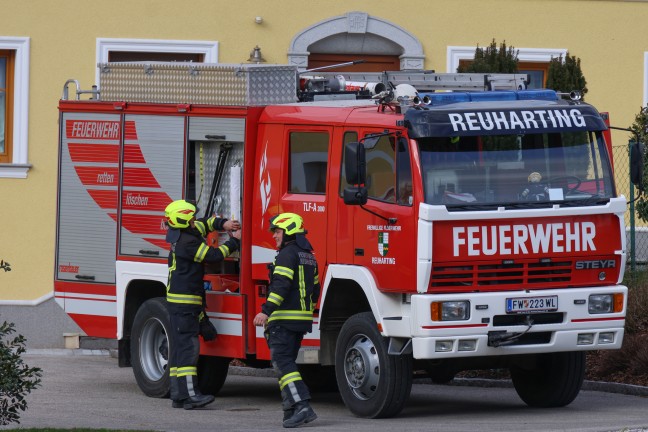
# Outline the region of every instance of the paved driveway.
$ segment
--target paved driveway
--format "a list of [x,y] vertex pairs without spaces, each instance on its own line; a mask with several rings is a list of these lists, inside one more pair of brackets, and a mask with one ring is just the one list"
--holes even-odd
[[[21,427],[137,429],[186,432],[203,431],[282,431],[279,393],[275,378],[230,374],[223,389],[214,403],[201,410],[188,411],[171,408],[170,400],[149,398],[142,394],[136,384],[130,368],[118,368],[116,359],[106,355],[80,355],[80,351],[66,351],[67,355],[55,354],[28,354],[24,358],[27,365],[40,367],[44,369],[43,385],[28,397],[29,408],[21,417]],[[445,386],[416,383],[413,387],[411,398],[403,412],[397,418],[372,420],[355,417],[348,412],[337,393],[314,393],[313,405],[319,416],[316,421],[301,428],[322,431],[448,431],[613,431],[648,430],[648,398],[644,397],[584,390],[570,406],[558,409],[530,409],[522,402],[512,388],[489,388],[466,386]]]

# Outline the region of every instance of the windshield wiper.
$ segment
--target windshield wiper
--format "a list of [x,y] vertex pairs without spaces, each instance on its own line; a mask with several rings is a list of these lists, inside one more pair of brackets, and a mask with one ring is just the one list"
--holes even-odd
[[592,197],[581,199],[583,198],[574,199],[570,199],[559,202],[560,206],[563,207],[591,206],[592,206],[609,204],[610,197],[606,197],[592,196]]
[[554,203],[544,201],[540,202],[532,201],[527,201],[523,202],[490,203],[466,204],[446,204],[447,211],[481,211],[496,210],[502,207],[506,209],[518,209],[541,208],[553,207]]
[[591,198],[564,200],[560,201],[523,201],[517,202],[465,204],[446,204],[447,211],[483,211],[496,210],[502,207],[508,210],[523,209],[552,208],[555,204],[561,207],[568,207],[589,206],[604,205],[609,202],[609,198],[597,197],[589,197]]

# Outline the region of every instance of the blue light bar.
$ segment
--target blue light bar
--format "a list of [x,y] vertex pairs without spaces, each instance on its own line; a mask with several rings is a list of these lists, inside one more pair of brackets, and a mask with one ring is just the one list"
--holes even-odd
[[544,89],[539,90],[523,90],[517,91],[517,95],[519,100],[545,100],[549,101],[558,100],[559,98],[557,94],[554,90]]
[[492,91],[466,92],[446,92],[424,93],[419,93],[419,97],[425,105],[438,106],[456,103],[465,102],[505,101],[518,100],[540,100],[551,101],[560,100],[557,94],[554,90],[542,89],[537,90],[530,90],[508,91],[504,90]]
[[419,97],[424,101],[429,100],[426,104],[435,106],[470,101],[470,97],[468,93],[460,92],[439,92],[437,93],[419,93]]
[[471,100],[475,102],[494,101],[506,101],[517,100],[515,91],[486,91],[484,92],[475,92],[470,94]]

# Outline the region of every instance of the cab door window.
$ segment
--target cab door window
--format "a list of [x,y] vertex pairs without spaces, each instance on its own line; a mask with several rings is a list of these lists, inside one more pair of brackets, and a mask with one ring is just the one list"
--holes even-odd
[[[381,136],[376,146],[366,149],[367,185],[369,198],[411,206],[413,201],[411,164],[409,151],[406,139],[392,136]],[[352,186],[347,182],[344,167],[344,153],[341,168],[339,193],[341,197],[345,189]],[[343,144],[358,141],[358,132],[349,131],[344,133]],[[396,148],[395,142],[399,142]]]
[[407,141],[403,138],[398,138],[397,155],[397,202],[401,205],[412,205],[413,201],[412,172],[411,168],[409,152]]
[[290,135],[290,154],[289,193],[314,194],[324,194],[326,191],[328,151],[329,141],[329,134],[325,132],[292,132]]
[[387,135],[379,138],[375,146],[366,149],[366,164],[367,172],[366,179],[369,198],[387,202],[396,202],[396,178],[395,174],[396,170],[395,137]]

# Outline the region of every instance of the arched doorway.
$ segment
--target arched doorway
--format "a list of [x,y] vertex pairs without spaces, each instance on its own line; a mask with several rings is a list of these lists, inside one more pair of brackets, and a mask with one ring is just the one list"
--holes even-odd
[[296,35],[291,42],[288,54],[288,63],[297,66],[302,70],[363,59],[366,63],[348,67],[334,69],[341,71],[354,71],[413,70],[423,69],[424,58],[422,46],[416,37],[399,26],[379,18],[374,17],[362,12],[350,12],[345,15],[331,18],[312,25]]

